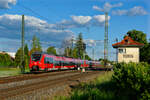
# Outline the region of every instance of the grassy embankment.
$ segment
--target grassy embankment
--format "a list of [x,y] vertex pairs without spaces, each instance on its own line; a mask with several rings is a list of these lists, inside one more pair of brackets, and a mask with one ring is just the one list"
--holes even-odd
[[111,81],[112,76],[113,72],[107,72],[103,75],[100,75],[97,79],[89,83],[82,83],[74,88],[70,96],[71,97],[56,97],[55,100],[116,100],[115,95],[113,91],[114,89],[113,90],[113,85]]
[[[11,76],[20,75],[21,73],[20,69],[18,68],[14,68],[4,67],[0,67],[0,77],[4,77]],[[29,72],[29,70],[30,69],[26,68],[25,72]]]
[[133,63],[131,62],[127,64],[125,63],[118,63],[114,65],[114,72],[107,72],[99,77],[94,81],[90,83],[83,83],[73,89],[72,94],[71,93],[70,97],[57,97],[56,100],[150,100],[150,65],[146,63],[143,62],[139,63]]

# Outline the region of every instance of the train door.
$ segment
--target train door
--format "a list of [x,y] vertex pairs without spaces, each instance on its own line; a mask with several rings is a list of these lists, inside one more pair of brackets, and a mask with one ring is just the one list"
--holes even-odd
[[54,64],[53,58],[49,58],[50,63],[49,68],[53,68],[53,64]]
[[44,59],[45,71],[48,71],[48,58],[46,56]]

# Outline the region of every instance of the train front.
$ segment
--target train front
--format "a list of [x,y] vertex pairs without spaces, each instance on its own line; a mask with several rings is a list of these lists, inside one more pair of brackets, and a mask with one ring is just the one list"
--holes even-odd
[[42,62],[42,54],[40,53],[33,53],[30,58],[30,62],[29,65],[30,71],[39,71],[44,70]]

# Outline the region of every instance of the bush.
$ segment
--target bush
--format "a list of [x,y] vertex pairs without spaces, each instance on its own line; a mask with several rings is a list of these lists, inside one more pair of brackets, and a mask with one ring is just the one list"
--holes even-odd
[[127,64],[123,63],[119,63],[114,66],[114,73],[112,78],[113,80],[116,84],[117,90],[116,88],[117,92],[116,90],[116,95],[120,96],[124,96],[129,98],[127,99],[136,100],[146,100],[150,99],[150,66],[146,63],[129,63]]
[[6,54],[0,54],[0,66],[8,66],[6,67],[11,66],[13,65],[13,61],[9,55],[5,53]]

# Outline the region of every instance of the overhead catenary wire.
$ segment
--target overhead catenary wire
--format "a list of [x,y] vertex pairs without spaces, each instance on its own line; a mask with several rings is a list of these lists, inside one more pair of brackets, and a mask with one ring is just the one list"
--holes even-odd
[[46,20],[51,22],[51,20],[50,20],[46,17],[33,10],[33,9],[23,5],[24,4],[20,4],[18,3],[19,6],[27,10],[40,17]]
[[[35,15],[36,15],[48,21],[53,22],[50,20],[46,17],[33,10],[33,9],[26,6],[22,4],[17,3],[19,4],[18,5],[26,10],[27,10],[34,14]],[[39,43],[44,44],[49,45],[47,44],[51,45],[53,43],[51,42],[52,43],[48,42],[41,42]],[[27,42],[31,43],[32,39],[31,41],[29,40],[27,40]],[[59,44],[54,44],[57,45]]]

